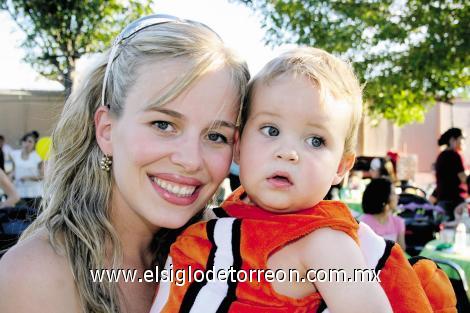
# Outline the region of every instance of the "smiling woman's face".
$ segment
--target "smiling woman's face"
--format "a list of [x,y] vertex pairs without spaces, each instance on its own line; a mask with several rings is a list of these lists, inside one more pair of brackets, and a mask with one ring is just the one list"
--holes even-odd
[[186,70],[182,64],[172,61],[149,65],[139,70],[138,79],[128,94],[121,117],[112,120],[110,134],[112,145],[113,169],[115,184],[113,190],[113,209],[126,214],[127,218],[140,220],[152,227],[179,228],[204,207],[228,173],[232,157],[232,150],[239,96],[228,69],[223,67],[211,70],[194,82],[175,99],[159,107],[150,105],[171,83],[175,78]]

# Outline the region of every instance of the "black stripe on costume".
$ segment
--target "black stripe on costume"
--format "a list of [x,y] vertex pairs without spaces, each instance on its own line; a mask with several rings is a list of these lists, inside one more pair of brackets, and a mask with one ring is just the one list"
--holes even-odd
[[220,207],[216,207],[212,209],[213,213],[217,216],[216,217],[220,218],[227,217],[231,217],[223,210],[224,209]]
[[[203,287],[207,284],[207,280],[205,279],[200,282],[193,281],[188,288],[188,289],[184,296],[182,303],[180,307],[180,313],[189,313],[193,305],[198,294]],[[212,247],[207,260],[206,269],[210,269],[213,267],[215,255],[215,251],[217,250],[214,239],[214,230],[217,220],[211,220],[207,222],[206,228],[207,236],[211,243]]]
[[396,243],[390,240],[385,240],[386,245],[385,250],[382,256],[379,260],[376,266],[375,271],[376,273],[384,267],[386,262],[390,255],[392,249],[395,244]]
[[[241,223],[241,219],[235,219],[233,223],[232,230],[232,243],[233,265],[233,269],[238,272],[241,268],[242,262],[240,250]],[[237,281],[235,280],[233,281],[229,279],[228,282],[228,290],[226,296],[220,305],[218,310],[215,312],[220,313],[227,313],[231,305],[236,299],[236,295]]]
[[322,299],[317,311],[316,312],[320,313],[326,310],[327,308],[326,302]]

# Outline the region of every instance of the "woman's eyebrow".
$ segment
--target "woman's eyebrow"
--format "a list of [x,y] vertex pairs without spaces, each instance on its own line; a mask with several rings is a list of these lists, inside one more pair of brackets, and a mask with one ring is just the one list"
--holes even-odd
[[175,118],[182,119],[184,120],[185,118],[186,117],[182,114],[176,111],[160,107],[151,107],[146,111],[154,111],[165,114],[171,116]]
[[[150,111],[154,111],[168,115],[178,119],[184,120],[186,119],[184,115],[176,111],[160,107],[151,107],[147,110]],[[212,128],[225,127],[236,129],[236,125],[233,123],[228,121],[222,120],[216,120],[211,123]]]

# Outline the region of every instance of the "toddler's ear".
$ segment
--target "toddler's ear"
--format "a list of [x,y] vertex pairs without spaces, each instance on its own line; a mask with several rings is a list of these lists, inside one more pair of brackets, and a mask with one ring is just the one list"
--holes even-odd
[[233,161],[238,164],[239,164],[240,152],[240,134],[238,126],[237,128],[234,137],[234,144],[233,157]]
[[349,172],[354,165],[356,156],[355,153],[344,154],[338,166],[337,172],[334,178],[332,185],[336,185],[340,183],[343,179],[347,172]]

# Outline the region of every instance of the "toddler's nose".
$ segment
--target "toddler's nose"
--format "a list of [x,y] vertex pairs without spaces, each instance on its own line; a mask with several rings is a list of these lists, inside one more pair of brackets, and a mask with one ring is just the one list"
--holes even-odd
[[287,150],[285,151],[279,151],[276,156],[277,156],[278,159],[281,159],[295,163],[297,163],[299,160],[299,156],[296,150]]

